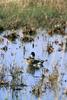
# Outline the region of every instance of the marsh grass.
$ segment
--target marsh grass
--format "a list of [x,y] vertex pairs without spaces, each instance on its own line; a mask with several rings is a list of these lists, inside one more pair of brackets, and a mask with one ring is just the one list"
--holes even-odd
[[56,22],[58,23],[60,19],[61,20],[67,20],[67,12],[66,14],[67,10],[66,12],[67,7],[66,6],[67,2],[64,0],[33,0],[35,1],[31,0],[8,0],[2,1],[4,0],[0,0],[1,1],[0,4],[0,31],[4,29],[14,29],[12,28],[16,29],[20,27],[23,27],[24,25],[28,25],[27,24],[36,28],[40,27],[53,28],[53,27]]

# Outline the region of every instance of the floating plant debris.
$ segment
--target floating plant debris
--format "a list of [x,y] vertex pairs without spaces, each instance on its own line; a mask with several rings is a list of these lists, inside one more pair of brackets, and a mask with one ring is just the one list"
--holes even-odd
[[50,83],[48,79],[49,73],[48,75],[49,70],[45,68],[43,73],[42,74],[41,78],[40,79],[36,85],[35,83],[35,85],[32,89],[32,93],[38,97],[42,96],[42,94],[46,92],[46,90],[50,87]]
[[67,97],[67,88],[64,89],[64,93]]
[[8,46],[4,46],[4,47],[0,49],[6,52],[8,48],[6,47]]
[[49,29],[48,34],[52,36],[53,34],[52,30],[50,30]]
[[9,87],[9,82],[2,80],[0,80],[0,87],[2,86],[5,87],[3,86],[8,87]]
[[10,34],[4,35],[4,37],[13,42],[13,40],[14,42],[17,37],[17,34],[14,32],[13,32]]
[[17,66],[13,66],[13,68],[11,65],[10,72],[12,79],[10,85],[10,87],[14,90],[22,90],[22,87],[25,86],[27,86],[23,83],[22,79],[22,75],[23,71],[22,68],[21,68]]
[[56,90],[58,85],[56,84],[58,84],[58,80],[59,74],[58,70],[55,66],[54,69],[51,75],[49,75],[49,81],[51,85],[51,88],[55,91]]
[[1,44],[4,40],[0,35],[0,42]]
[[52,53],[54,49],[52,45],[49,45],[48,44],[47,49],[48,54],[51,54]]
[[5,70],[4,66],[0,65],[0,80],[4,80],[6,72],[6,68]]
[[24,35],[22,39],[23,42],[29,42],[34,41],[33,37],[32,37],[28,35]]

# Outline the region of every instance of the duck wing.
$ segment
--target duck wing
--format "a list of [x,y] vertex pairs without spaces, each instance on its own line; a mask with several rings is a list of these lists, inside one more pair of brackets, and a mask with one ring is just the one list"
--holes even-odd
[[43,64],[45,62],[42,60],[33,60],[32,63],[35,64]]
[[33,64],[37,64],[41,61],[37,60],[33,60],[32,62]]

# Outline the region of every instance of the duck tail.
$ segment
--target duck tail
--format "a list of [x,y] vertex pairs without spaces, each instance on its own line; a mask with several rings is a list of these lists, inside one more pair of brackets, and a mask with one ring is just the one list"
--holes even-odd
[[42,65],[44,62],[44,60],[41,60]]

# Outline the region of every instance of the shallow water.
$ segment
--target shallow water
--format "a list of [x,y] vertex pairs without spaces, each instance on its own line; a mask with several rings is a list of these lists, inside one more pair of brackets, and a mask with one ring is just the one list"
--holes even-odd
[[[63,94],[63,92],[66,87],[67,90],[67,51],[65,51],[66,47],[67,46],[63,47],[62,47],[58,44],[61,44],[63,41],[63,45],[65,45],[65,40],[64,36],[58,35],[54,34],[56,35],[50,36],[48,35],[44,29],[44,31],[38,30],[37,34],[34,38],[34,41],[30,42],[28,42],[24,43],[20,38],[18,38],[13,42],[10,41],[2,36],[0,37],[4,40],[0,42],[0,65],[6,66],[7,70],[5,78],[7,81],[11,81],[11,77],[9,71],[10,68],[13,64],[23,68],[24,72],[23,75],[23,79],[24,83],[28,86],[22,88],[22,90],[18,91],[20,90],[13,90],[9,88],[11,87],[4,88],[6,87],[1,87],[0,90],[0,100],[67,100],[67,96]],[[43,93],[40,97],[36,97],[31,91],[33,86],[37,84],[41,77],[43,68],[47,68],[49,69],[49,73],[52,73],[54,65],[55,67],[57,64],[57,67],[59,71],[59,84],[58,82],[59,92],[58,90],[56,95],[53,90],[49,89],[47,89],[47,91]],[[31,52],[35,52],[35,58],[37,59],[44,60],[44,62],[43,67],[38,70],[36,70],[30,73],[28,71],[28,67],[29,67],[27,62],[26,59],[30,56]],[[54,49],[52,53],[50,54],[48,54],[47,49],[48,44],[52,44],[52,45]],[[7,50],[4,51],[2,48],[5,46],[7,46]],[[62,78],[61,73],[64,73],[64,75]],[[58,43],[55,43],[55,41],[58,41]]]

